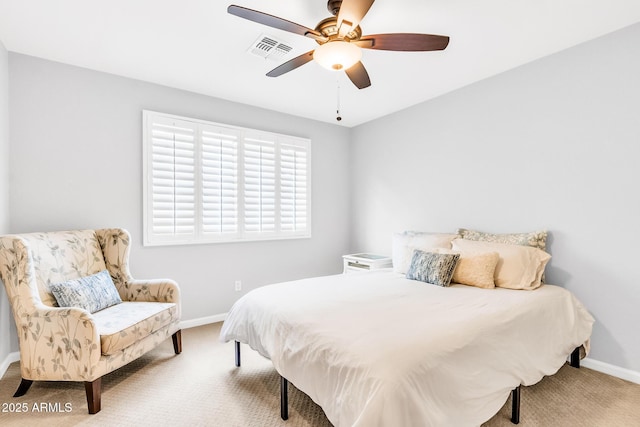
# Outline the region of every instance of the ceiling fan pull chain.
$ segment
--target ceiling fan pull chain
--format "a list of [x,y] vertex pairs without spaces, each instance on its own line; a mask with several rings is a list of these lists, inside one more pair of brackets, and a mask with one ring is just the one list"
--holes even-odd
[[340,114],[340,87],[339,80],[336,80],[337,84],[337,109],[336,111],[337,115],[336,120],[341,122],[342,118]]

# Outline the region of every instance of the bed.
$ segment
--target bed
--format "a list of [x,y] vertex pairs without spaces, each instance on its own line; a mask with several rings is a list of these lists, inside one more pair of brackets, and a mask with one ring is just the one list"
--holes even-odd
[[[513,392],[513,422],[518,423],[520,385],[531,385],[558,371],[570,355],[573,366],[579,365],[579,351],[587,353],[594,319],[572,293],[561,287],[540,283],[544,268],[550,256],[538,248],[522,248],[500,243],[473,243],[455,240],[450,234],[441,242],[431,236],[404,236],[400,250],[394,249],[394,269],[318,277],[265,286],[247,293],[233,305],[221,329],[221,342],[236,341],[236,366],[240,365],[240,343],[244,343],[271,361],[281,377],[282,417],[287,418],[286,385],[290,382],[321,406],[330,422],[337,427],[432,426],[478,426],[495,415]],[[435,286],[439,278],[415,276],[422,266],[425,272],[448,271],[448,282]],[[417,243],[429,246],[429,251],[415,249]],[[482,284],[483,268],[491,286]],[[457,266],[448,268],[443,261],[454,260]],[[470,281],[459,273],[472,272]],[[459,251],[447,253],[452,247]]]

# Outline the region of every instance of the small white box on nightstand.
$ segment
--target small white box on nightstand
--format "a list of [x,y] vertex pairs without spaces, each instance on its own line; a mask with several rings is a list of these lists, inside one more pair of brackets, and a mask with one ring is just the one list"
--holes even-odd
[[392,267],[392,261],[391,257],[367,253],[359,253],[355,254],[343,255],[343,273],[346,274],[351,272],[364,271],[371,271],[379,269]]

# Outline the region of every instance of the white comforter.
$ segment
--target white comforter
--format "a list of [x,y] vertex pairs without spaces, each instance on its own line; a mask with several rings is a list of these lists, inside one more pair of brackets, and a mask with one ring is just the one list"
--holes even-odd
[[276,370],[322,407],[329,420],[336,426],[372,427],[381,426],[476,426],[492,417],[506,401],[511,390],[520,384],[531,385],[559,370],[573,349],[589,340],[594,319],[571,293],[557,286],[545,285],[534,291],[499,289],[489,290],[460,285],[444,288],[410,280],[390,271],[320,277],[266,286],[250,292],[237,301],[230,311],[221,331],[221,341],[236,340],[247,344],[272,361]]

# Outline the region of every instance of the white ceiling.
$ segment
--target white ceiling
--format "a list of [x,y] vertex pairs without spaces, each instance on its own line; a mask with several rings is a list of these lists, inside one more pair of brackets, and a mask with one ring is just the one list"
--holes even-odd
[[377,0],[361,23],[364,34],[411,32],[447,35],[452,38],[446,50],[437,52],[395,52],[364,50],[362,61],[368,70],[373,86],[362,90],[356,89],[343,73],[326,71],[313,61],[278,78],[265,77],[266,73],[281,63],[250,55],[246,50],[262,34],[270,35],[293,46],[292,58],[318,46],[313,40],[229,15],[225,10],[230,3],[278,16],[311,28],[330,15],[323,0],[0,0],[0,39],[8,50],[186,90],[336,124],[337,89],[340,85],[341,125],[351,127],[424,101],[493,75],[640,21],[640,0]]

